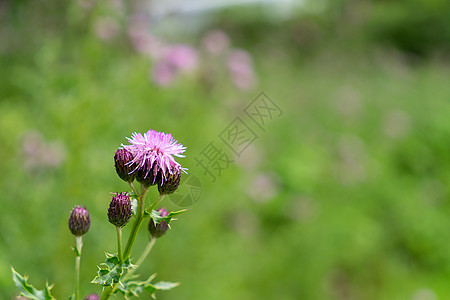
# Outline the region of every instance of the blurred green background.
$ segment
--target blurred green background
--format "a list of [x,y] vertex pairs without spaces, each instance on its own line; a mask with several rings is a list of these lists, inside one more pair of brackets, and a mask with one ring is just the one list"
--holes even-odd
[[[96,275],[96,265],[104,260],[104,252],[116,252],[115,230],[105,216],[112,192],[127,191],[129,187],[116,176],[113,164],[114,151],[134,132],[146,132],[149,128],[170,133],[187,147],[186,158],[177,159],[201,183],[202,195],[172,226],[172,231],[160,238],[140,273],[158,273],[157,279],[182,282],[176,289],[158,294],[159,299],[396,299],[429,300],[450,298],[450,68],[450,1],[411,0],[271,1],[250,4],[195,1],[188,3],[173,1],[108,1],[0,0],[0,250],[0,299],[12,299],[18,295],[11,278],[10,266],[31,277],[31,283],[40,288],[48,281],[55,284],[54,295],[61,300],[73,292],[73,238],[67,227],[69,213],[75,203],[87,206],[93,223],[85,239],[82,263],[82,295],[100,290],[89,282]],[[238,157],[218,136],[238,116],[259,136]],[[195,161],[210,142],[235,161],[214,180]],[[271,117],[261,129],[243,111],[263,91],[284,113]],[[145,225],[133,253],[136,257],[147,241]],[[181,208],[166,198],[164,205],[173,210]],[[166,52],[181,45],[175,58]]]

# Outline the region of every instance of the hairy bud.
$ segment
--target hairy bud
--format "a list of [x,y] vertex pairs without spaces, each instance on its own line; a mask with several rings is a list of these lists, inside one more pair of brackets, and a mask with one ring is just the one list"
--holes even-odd
[[118,175],[121,179],[125,181],[130,182],[134,181],[134,180],[136,176],[136,172],[133,172],[135,168],[135,166],[133,162],[132,164],[133,157],[132,153],[125,149],[118,149],[115,154],[114,158],[115,162],[115,168]]
[[181,169],[179,168],[172,168],[172,173],[167,176],[166,180],[162,180],[162,176],[159,183],[158,181],[158,190],[160,194],[173,194],[180,184],[181,174]]
[[117,193],[112,199],[108,211],[108,216],[109,222],[118,227],[122,227],[127,224],[132,214],[131,202],[129,196],[125,193]]
[[160,171],[157,164],[153,164],[150,168],[151,169],[141,168],[143,169],[138,169],[137,173],[136,178],[139,182],[148,187],[148,186],[152,186],[156,184],[157,183],[157,179],[160,175],[159,176]]
[[75,206],[72,211],[70,216],[69,219],[68,225],[71,232],[76,236],[81,236],[87,233],[90,227],[90,218],[89,213],[86,208],[79,206]]
[[100,299],[98,295],[96,294],[88,294],[90,295],[86,296],[84,300],[98,300]]

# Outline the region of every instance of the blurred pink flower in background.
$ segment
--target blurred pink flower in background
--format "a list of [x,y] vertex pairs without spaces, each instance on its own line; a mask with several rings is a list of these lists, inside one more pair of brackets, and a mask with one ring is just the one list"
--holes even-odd
[[359,136],[353,135],[345,135],[340,138],[337,147],[337,157],[334,169],[336,178],[344,185],[352,185],[364,182],[369,174],[367,172],[367,162],[369,158],[364,141]]
[[229,71],[231,75],[231,79],[234,85],[238,88],[242,90],[247,90],[251,88],[256,84],[256,80],[255,73],[253,67],[253,63],[251,55],[247,51],[240,49],[235,49],[230,52],[227,59],[227,66]]
[[248,170],[252,170],[258,168],[256,167],[260,166],[265,157],[262,147],[258,147],[253,144],[249,144],[245,150],[239,156],[235,158],[236,163],[241,166]]
[[137,52],[148,55],[153,59],[158,59],[163,51],[164,43],[158,38],[150,33],[149,29],[150,21],[149,17],[143,14],[134,14],[131,18],[127,29],[129,38],[130,38],[132,45]]
[[252,182],[249,186],[247,190],[248,195],[257,203],[264,203],[270,200],[276,196],[279,192],[278,175],[270,173],[265,174],[260,174],[254,178]]
[[293,200],[290,205],[288,209],[288,213],[291,218],[297,221],[307,221],[313,219],[317,216],[318,211],[320,210],[320,206],[318,202],[310,198],[303,195],[297,195]]
[[96,34],[100,39],[105,41],[109,41],[115,38],[116,37],[119,30],[119,25],[115,19],[113,18],[107,17],[103,17],[105,18],[98,18],[95,23],[95,30]]
[[[247,51],[240,49],[230,49],[231,41],[226,33],[217,29],[209,31],[202,39],[198,48],[185,44],[171,44],[151,33],[152,21],[149,16],[139,11],[130,17],[127,30],[128,36],[134,49],[138,52],[147,56],[152,60],[153,66],[150,71],[150,77],[151,81],[160,86],[167,87],[174,83],[178,77],[196,70],[199,70],[197,78],[200,82],[210,87],[223,82],[222,79],[230,79],[233,85],[240,90],[248,90],[252,88],[256,85],[256,75],[253,66],[253,60],[251,56]],[[108,38],[112,26],[107,24],[99,24],[98,34],[102,39]],[[229,72],[225,76],[224,72]],[[199,57],[202,53],[203,57]]]
[[163,59],[178,70],[189,71],[193,70],[197,67],[198,63],[198,59],[197,50],[191,46],[180,44],[175,45],[170,45],[165,49],[165,53]]
[[161,86],[167,86],[171,84],[176,78],[179,74],[183,73],[187,73],[196,69],[198,65],[198,55],[196,49],[186,45],[179,44],[175,45],[171,45],[166,47],[163,55],[160,60],[156,62],[153,68],[152,73],[152,78],[155,83]]
[[231,228],[235,230],[238,234],[245,237],[249,237],[254,236],[259,232],[260,228],[260,222],[258,216],[253,212],[241,210],[242,211],[237,211],[230,216],[229,225],[230,223]]
[[227,51],[230,46],[230,40],[227,34],[224,32],[220,30],[213,30],[208,32],[205,36],[202,41],[202,45],[205,51],[209,54],[213,55],[217,55],[222,54]]
[[386,136],[393,139],[400,139],[406,137],[410,133],[412,125],[411,118],[406,112],[399,110],[394,109],[387,112],[384,118],[383,123],[383,130]]
[[94,6],[94,2],[96,1],[92,0],[81,0],[77,1],[78,5],[83,9],[86,10],[91,10]]
[[22,142],[22,148],[24,159],[24,168],[29,172],[31,172],[50,168],[57,168],[61,166],[65,159],[66,155],[64,144],[60,141],[45,141],[41,133],[35,130],[30,130],[24,134]]
[[350,121],[354,120],[361,115],[363,107],[363,100],[361,94],[355,87],[349,86],[341,86],[336,92],[334,105],[337,112],[342,116],[344,121]]
[[157,63],[153,66],[152,73],[152,78],[153,82],[160,86],[166,87],[173,83],[177,75],[177,72],[175,68],[166,62],[162,61]]

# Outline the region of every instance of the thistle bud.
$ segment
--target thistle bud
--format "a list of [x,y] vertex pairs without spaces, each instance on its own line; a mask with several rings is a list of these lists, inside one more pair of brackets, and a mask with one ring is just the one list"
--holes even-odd
[[135,168],[134,163],[132,163],[133,157],[132,153],[125,149],[118,149],[115,154],[114,158],[115,162],[115,168],[118,175],[121,179],[125,181],[130,182],[134,181],[136,174],[137,173],[133,172]]
[[89,213],[86,208],[79,206],[75,206],[71,212],[69,219],[68,225],[71,232],[76,236],[81,236],[87,233],[90,227],[90,218]]
[[158,190],[160,194],[172,194],[178,187],[180,183],[181,175],[181,169],[179,168],[172,168],[172,173],[168,174],[167,178],[163,181],[162,178],[158,184]]
[[[167,230],[168,230],[169,226],[166,221],[162,221],[156,225],[152,218],[150,218],[148,229],[150,233],[153,237],[158,238],[164,235]],[[161,217],[165,217],[169,214],[168,213],[164,208],[162,208],[157,211],[159,212]]]
[[112,199],[108,211],[108,216],[109,222],[118,227],[122,227],[127,224],[132,214],[131,202],[129,196],[125,193],[117,193]]
[[88,294],[90,295],[86,296],[84,300],[98,300],[100,299],[98,295],[96,294]]
[[141,168],[137,170],[137,173],[136,178],[139,182],[148,187],[149,186],[155,185],[157,183],[157,179],[160,175],[158,174],[160,173],[158,167],[156,163],[154,163],[149,169],[145,168]]

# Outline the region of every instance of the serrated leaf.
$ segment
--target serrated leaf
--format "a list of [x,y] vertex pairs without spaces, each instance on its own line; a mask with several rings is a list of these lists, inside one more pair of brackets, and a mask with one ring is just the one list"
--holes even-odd
[[155,293],[160,290],[168,290],[173,288],[179,285],[179,283],[175,283],[163,281],[153,284],[151,282],[156,276],[156,274],[152,274],[147,280],[143,281],[129,280],[125,282],[120,285],[118,291],[122,293],[125,297],[127,299],[132,296],[136,297],[145,291],[149,293],[153,297],[151,298],[156,298]]
[[119,259],[117,254],[110,254],[106,253],[107,258],[105,262],[100,264],[98,267],[99,268],[98,275],[90,283],[96,283],[103,286],[111,286],[116,283],[119,283],[121,278],[125,271],[134,267],[131,263],[129,258],[124,261],[125,262],[120,263]]
[[27,280],[28,279],[25,275],[25,278],[15,271],[13,267],[11,267],[12,272],[13,276],[13,279],[22,296],[23,296],[29,299],[36,300],[55,300],[55,298],[51,295],[50,290],[51,290],[53,286],[49,286],[47,283],[44,290],[38,290],[28,283]]
[[189,209],[183,209],[183,210],[172,212],[169,213],[166,217],[162,217],[160,214],[160,212],[156,210],[152,210],[151,214],[151,218],[152,218],[156,225],[163,221],[166,221],[167,224],[170,224],[170,221],[176,216],[187,211]]
[[173,288],[174,288],[180,284],[178,283],[176,283],[164,281],[157,282],[159,283],[154,284],[154,287],[158,289],[156,290],[169,290]]

